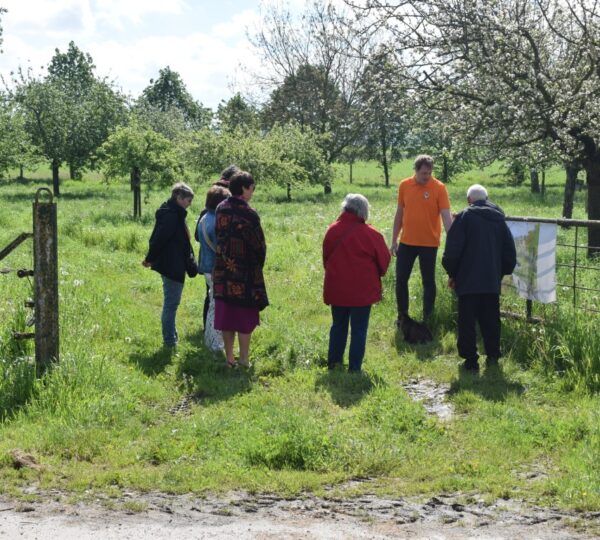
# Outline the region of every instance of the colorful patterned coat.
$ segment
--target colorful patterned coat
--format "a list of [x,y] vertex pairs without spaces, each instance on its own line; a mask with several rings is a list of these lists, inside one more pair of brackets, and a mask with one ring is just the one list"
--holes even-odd
[[242,199],[232,196],[218,205],[216,212],[217,253],[213,275],[214,283],[214,297],[234,305],[263,309],[269,304],[263,274],[263,268],[266,256],[266,243],[258,214]]

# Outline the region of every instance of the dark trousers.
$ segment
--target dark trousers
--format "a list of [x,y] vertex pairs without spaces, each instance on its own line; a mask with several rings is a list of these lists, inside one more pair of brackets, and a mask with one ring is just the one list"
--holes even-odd
[[206,287],[206,291],[204,303],[203,308],[203,329],[206,329],[206,324],[209,307],[210,303],[209,292],[209,287],[207,282]]
[[476,338],[476,322],[478,323],[483,338],[486,355],[497,359],[500,355],[500,323],[499,294],[467,294],[458,296],[458,340],[457,344],[460,357],[465,358],[467,362],[476,363],[478,358]]
[[347,307],[331,306],[332,316],[333,321],[330,331],[328,358],[328,367],[331,369],[338,365],[342,365],[347,340],[349,323],[351,327],[351,333],[349,353],[349,371],[360,371],[365,352],[367,334],[371,305],[362,307]]
[[426,319],[432,314],[436,297],[435,266],[437,254],[437,247],[412,246],[400,243],[397,250],[396,257],[396,295],[399,319],[401,314],[408,314],[409,304],[409,298],[408,283],[413,267],[416,258],[419,257],[419,264],[423,288],[423,318]]

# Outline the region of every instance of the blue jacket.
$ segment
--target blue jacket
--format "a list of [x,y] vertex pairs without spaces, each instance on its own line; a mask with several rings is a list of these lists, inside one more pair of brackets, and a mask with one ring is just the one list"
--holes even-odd
[[513,237],[505,221],[504,214],[500,208],[488,201],[477,201],[457,215],[447,235],[445,249],[442,259],[442,264],[448,274],[456,283],[456,292],[459,296],[467,294],[499,294],[502,276],[512,273],[516,264],[516,252]]
[[197,237],[199,240],[200,245],[199,266],[199,273],[212,273],[215,263],[216,253],[208,243],[205,238],[202,228],[203,224],[208,238],[215,248],[217,244],[215,228],[216,224],[216,215],[215,210],[208,210],[200,220],[197,225]]

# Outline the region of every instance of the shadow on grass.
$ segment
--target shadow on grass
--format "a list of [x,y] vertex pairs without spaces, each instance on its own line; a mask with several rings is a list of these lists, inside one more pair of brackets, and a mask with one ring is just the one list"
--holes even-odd
[[174,348],[166,347],[162,347],[154,353],[150,354],[138,352],[135,353],[130,356],[129,361],[140,369],[146,376],[154,377],[163,372],[167,366],[171,363],[176,351]]
[[339,369],[334,370],[327,370],[326,372],[319,374],[315,383],[315,388],[324,388],[329,392],[333,400],[338,406],[346,408],[353,406],[359,403],[374,387],[386,384],[383,380],[377,376],[362,371],[358,373],[352,373]]
[[4,179],[0,180],[0,184],[10,185],[31,186],[36,186],[45,187],[52,186],[52,178],[26,178],[28,177],[18,178],[19,177],[12,179]]
[[[87,193],[80,191],[74,192],[61,192],[60,197],[53,197],[54,202],[59,201],[100,200],[98,199],[107,200],[109,196],[101,192],[89,192]],[[5,201],[18,203],[25,202],[33,202],[35,197],[35,185],[31,192],[25,191],[17,193],[4,194],[2,197]]]
[[524,388],[521,384],[508,381],[504,375],[501,366],[497,365],[485,368],[481,375],[471,373],[459,368],[459,377],[450,385],[449,395],[454,395],[464,391],[470,391],[478,394],[483,398],[490,401],[499,402],[506,400],[507,397],[512,394],[520,395],[524,392]]
[[176,370],[178,379],[186,380],[189,391],[196,401],[208,404],[226,400],[238,394],[244,393],[250,390],[256,378],[254,367],[246,368],[239,367],[233,368],[226,367],[224,354],[212,352],[203,346],[203,332],[199,332],[188,337],[188,341],[193,347],[187,350],[179,359]]

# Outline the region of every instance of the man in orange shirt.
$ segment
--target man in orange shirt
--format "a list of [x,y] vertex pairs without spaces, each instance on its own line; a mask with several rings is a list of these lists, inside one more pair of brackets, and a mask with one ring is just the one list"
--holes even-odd
[[409,302],[408,283],[415,260],[418,256],[423,285],[423,319],[427,320],[432,313],[436,297],[435,266],[437,252],[440,242],[442,220],[447,233],[452,223],[448,193],[444,184],[432,176],[433,166],[433,157],[426,155],[420,155],[415,160],[415,175],[401,181],[398,194],[398,204],[394,221],[390,251],[397,257],[396,266],[396,292],[398,311],[398,321],[408,314]]

